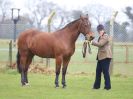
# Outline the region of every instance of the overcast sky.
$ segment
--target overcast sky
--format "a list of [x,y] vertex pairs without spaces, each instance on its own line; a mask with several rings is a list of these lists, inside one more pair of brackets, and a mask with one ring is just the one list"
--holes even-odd
[[133,0],[50,0],[48,1],[53,1],[55,3],[59,4],[61,6],[65,6],[66,8],[70,8],[68,7],[72,8],[76,8],[84,6],[88,4],[102,4],[102,5],[110,7],[116,10],[119,10],[124,7],[128,5],[132,5],[133,7]]
[[[60,6],[64,7],[68,9],[76,9],[80,7],[82,7],[88,4],[102,4],[102,5],[110,7],[114,9],[115,10],[120,10],[121,8],[125,8],[123,7],[130,5],[128,6],[133,6],[133,0],[46,0],[49,1],[53,2],[59,5]],[[23,8],[24,6],[24,2],[29,1],[27,0],[12,0],[10,1],[14,1],[13,2],[16,7]]]

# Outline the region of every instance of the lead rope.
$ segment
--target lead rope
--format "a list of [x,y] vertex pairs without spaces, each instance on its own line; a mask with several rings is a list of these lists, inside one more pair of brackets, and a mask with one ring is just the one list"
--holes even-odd
[[92,54],[91,47],[90,48],[90,43],[88,41],[88,50],[89,54]]
[[91,50],[90,44],[88,40],[85,40],[83,44],[82,50],[83,58],[87,57],[86,56],[87,45],[88,43],[88,53],[91,54],[92,53]]

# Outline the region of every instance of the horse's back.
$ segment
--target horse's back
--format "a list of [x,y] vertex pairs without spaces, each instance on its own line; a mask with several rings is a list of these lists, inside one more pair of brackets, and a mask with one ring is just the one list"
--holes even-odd
[[26,39],[28,37],[32,37],[39,33],[39,31],[35,29],[28,29],[30,30],[26,30],[22,32],[21,32],[18,38],[18,40]]
[[27,49],[27,44],[31,39],[32,38],[36,35],[40,33],[42,33],[35,29],[28,29],[30,30],[26,30],[22,32],[21,32],[18,38],[18,42],[17,45],[18,43],[18,48]]

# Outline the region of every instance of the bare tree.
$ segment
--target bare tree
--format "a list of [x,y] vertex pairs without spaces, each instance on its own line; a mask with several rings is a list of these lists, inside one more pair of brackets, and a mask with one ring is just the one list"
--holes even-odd
[[[59,8],[58,7],[57,12],[54,22],[56,19],[58,22],[58,25],[54,25],[53,24],[54,29],[58,29],[63,27],[70,22],[74,20],[79,18],[81,14],[82,16],[83,12],[80,10],[76,10],[68,11],[64,9]],[[55,22],[56,24],[57,24],[57,22]]]
[[93,19],[96,23],[97,21],[97,24],[104,23],[108,20],[109,20],[110,16],[111,16],[112,12],[111,8],[103,6],[104,5],[97,4],[93,4],[95,5],[88,5],[85,7],[85,11],[86,9],[87,11]]
[[44,28],[42,25],[43,20],[48,16],[53,9],[56,9],[56,5],[50,2],[48,2],[45,0],[28,0],[27,3],[27,5],[26,5],[29,11],[28,15],[29,13],[28,18],[29,16],[29,22],[32,26],[33,24],[34,22],[34,26],[40,29]]
[[76,19],[80,18],[80,14],[81,15],[84,13],[80,10],[73,10],[72,13],[73,18]]
[[3,23],[4,22],[7,15],[7,13],[10,8],[11,2],[8,0],[0,0],[0,17],[1,15],[0,19],[0,23]]
[[73,18],[72,13],[71,11],[67,11],[64,9],[58,7],[56,11],[56,16],[54,18],[52,26],[54,30],[56,30],[64,27],[67,23],[71,22]]

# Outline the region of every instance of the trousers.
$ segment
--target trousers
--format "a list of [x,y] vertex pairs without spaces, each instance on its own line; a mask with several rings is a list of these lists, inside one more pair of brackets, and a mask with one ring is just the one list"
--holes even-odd
[[97,61],[96,74],[95,80],[93,88],[98,89],[100,88],[101,82],[101,73],[103,72],[105,82],[103,83],[105,84],[104,89],[111,89],[111,83],[110,78],[109,69],[111,58],[106,58],[102,60],[99,60]]

